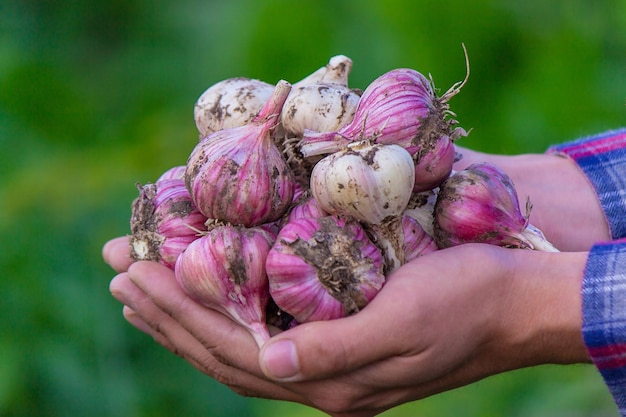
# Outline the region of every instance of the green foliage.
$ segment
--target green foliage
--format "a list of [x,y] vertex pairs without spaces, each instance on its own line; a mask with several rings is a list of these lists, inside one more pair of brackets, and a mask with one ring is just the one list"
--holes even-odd
[[[341,53],[353,58],[352,86],[362,88],[385,71],[406,66],[431,75],[441,92],[466,75],[461,43],[467,45],[471,66],[469,82],[451,104],[462,126],[473,129],[462,145],[495,153],[542,152],[548,145],[625,124],[626,1],[470,1],[353,0],[291,1],[284,0],[176,1],[116,0],[100,2],[7,1],[0,6],[0,268],[3,272],[0,309],[0,416],[60,416],[273,415],[316,416],[322,414],[298,405],[242,398],[198,372],[123,321],[121,307],[107,292],[113,272],[101,261],[100,248],[107,239],[128,233],[130,203],[137,193],[135,184],[153,180],[169,167],[182,164],[198,139],[193,120],[193,102],[208,86],[226,77],[247,76],[274,83],[281,78],[294,82],[326,63],[329,57]],[[542,367],[491,378],[474,385],[390,410],[385,416],[463,416],[611,415],[616,412],[599,376],[592,367]]]

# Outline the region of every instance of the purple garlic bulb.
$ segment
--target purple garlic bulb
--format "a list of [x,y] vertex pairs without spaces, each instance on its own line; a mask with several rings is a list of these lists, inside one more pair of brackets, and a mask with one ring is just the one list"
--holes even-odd
[[433,148],[422,148],[412,156],[415,162],[415,183],[413,189],[414,192],[422,192],[432,190],[439,186],[441,183],[451,175],[454,162],[456,158],[456,151],[452,140],[444,135],[434,144]]
[[269,298],[268,280],[265,271],[265,260],[273,242],[272,236],[260,228],[247,228],[224,225],[209,230],[206,235],[195,241],[182,253],[175,265],[175,278],[187,294],[201,304],[221,312],[249,330],[259,347],[270,337],[266,324],[266,310]]
[[470,166],[464,170],[456,172],[440,185],[434,209],[434,235],[438,246],[443,248],[471,242],[485,243],[507,247],[552,251],[558,251],[551,243],[547,241],[539,229],[529,224],[528,218],[530,213],[531,205],[527,200],[525,215],[521,213],[517,193],[512,181],[499,167],[486,163],[478,163]]
[[294,179],[290,168],[275,144],[271,133],[276,126],[285,100],[290,92],[291,85],[285,81],[279,81],[272,96],[253,121],[246,125],[217,131],[207,136],[198,143],[190,155],[186,165],[185,182],[194,202],[200,211],[208,218],[248,227],[252,227],[278,220],[287,210],[291,204],[294,191]]
[[385,276],[387,276],[401,266],[419,257],[438,250],[438,248],[433,238],[427,234],[418,221],[409,215],[404,214],[392,217],[379,224],[368,224],[364,226],[373,243],[380,248],[385,260]]
[[290,315],[299,323],[340,318],[358,312],[369,303],[383,286],[385,279],[383,272],[384,262],[381,252],[371,241],[360,224],[356,221],[347,217],[328,216],[319,218],[299,218],[291,221],[282,228],[267,258],[266,264],[271,296],[278,307]]
[[291,209],[288,215],[287,221],[291,221],[301,217],[308,218],[315,218],[324,217],[330,214],[322,209],[316,199],[308,192],[304,192]]
[[204,224],[207,219],[198,210],[193,203],[182,179],[163,179],[151,184],[147,184],[139,188],[139,195],[132,204],[130,247],[131,258],[136,261],[141,260],[157,261],[172,269],[180,253],[192,242],[197,239],[206,228]]
[[186,169],[186,165],[182,165],[178,166],[175,166],[170,168],[161,174],[161,175],[157,180],[157,182],[163,180],[176,179],[185,181],[184,180],[184,174]]

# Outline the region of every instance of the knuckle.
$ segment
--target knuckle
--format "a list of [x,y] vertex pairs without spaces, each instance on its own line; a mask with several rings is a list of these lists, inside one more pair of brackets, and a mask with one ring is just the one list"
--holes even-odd
[[232,376],[231,373],[226,370],[225,367],[211,367],[210,369],[206,369],[207,374],[211,375],[215,380],[221,384],[225,385],[232,389],[232,387],[236,385],[235,381]]
[[219,346],[209,346],[211,347],[206,347],[207,353],[211,356],[218,362],[226,366],[233,367],[236,365],[229,359],[227,355],[223,353]]

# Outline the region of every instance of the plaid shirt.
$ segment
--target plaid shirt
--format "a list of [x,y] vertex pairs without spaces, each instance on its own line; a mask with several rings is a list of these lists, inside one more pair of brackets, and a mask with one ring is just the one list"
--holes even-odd
[[622,416],[626,416],[626,128],[584,138],[571,142],[549,148],[547,152],[563,154],[573,159],[589,179],[595,188],[609,225],[612,241],[596,243],[590,251],[584,274],[582,289],[583,307],[583,335],[589,354],[612,394]]

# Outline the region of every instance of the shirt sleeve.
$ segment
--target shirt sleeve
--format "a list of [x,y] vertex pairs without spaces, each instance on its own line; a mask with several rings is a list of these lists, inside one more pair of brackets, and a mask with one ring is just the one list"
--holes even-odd
[[593,185],[603,208],[606,216],[612,238],[617,239],[626,237],[626,128],[622,128],[559,145],[548,148],[548,153],[559,154],[573,159]]
[[606,216],[613,241],[596,243],[590,251],[584,273],[582,288],[583,337],[591,359],[601,374],[615,401],[622,416],[626,417],[626,127],[549,148],[548,153],[559,154],[572,158],[578,165],[594,187]]
[[583,337],[592,361],[600,372],[614,399],[622,416],[626,416],[626,239],[622,239],[611,242],[595,244],[589,254],[584,276],[582,289],[583,307]]

